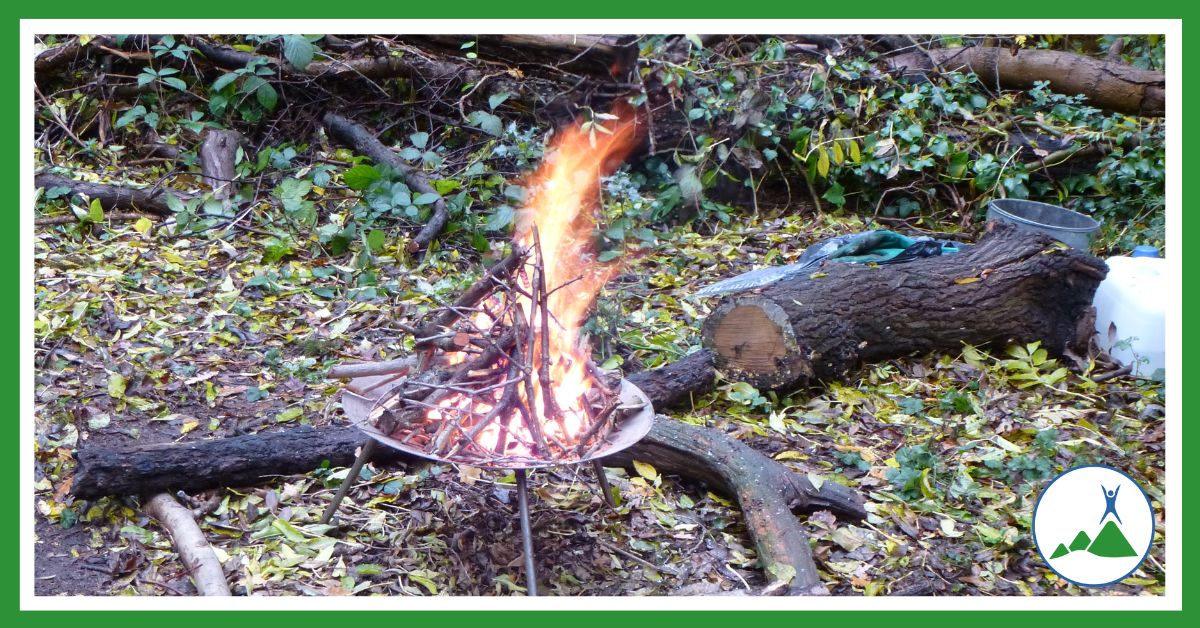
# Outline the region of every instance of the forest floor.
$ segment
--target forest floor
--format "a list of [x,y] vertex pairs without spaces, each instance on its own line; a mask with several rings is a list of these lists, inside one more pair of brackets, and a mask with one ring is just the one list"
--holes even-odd
[[[36,234],[36,594],[173,595],[194,591],[167,534],[128,497],[78,501],[68,495],[76,450],[82,446],[124,446],[226,436],[299,424],[323,425],[344,420],[335,401],[340,384],[323,378],[329,366],[344,360],[396,357],[412,339],[391,323],[416,321],[422,311],[458,294],[483,267],[476,253],[446,248],[419,264],[395,250],[379,250],[372,259],[380,291],[347,295],[344,260],[276,250],[279,243],[242,229],[223,239],[173,237],[145,223],[105,224],[87,234],[76,226],[40,227]],[[842,381],[778,396],[724,381],[671,418],[718,427],[814,480],[844,483],[869,497],[869,520],[853,525],[822,511],[804,520],[822,578],[834,594],[1139,595],[1164,593],[1165,396],[1161,384],[1124,377],[1098,383],[1078,372],[1021,389],[1014,355],[965,347],[957,354],[917,356],[867,366]],[[337,529],[316,524],[346,469],[322,469],[252,488],[229,488],[185,496],[227,572],[235,595],[459,594],[506,595],[523,590],[513,476],[446,464],[422,466],[368,467],[342,507]],[[650,460],[635,473],[606,469],[622,500],[615,510],[603,505],[589,468],[561,468],[532,474],[536,564],[551,595],[649,595],[710,594],[761,589],[765,581],[738,510],[728,497],[656,472]],[[627,270],[605,288],[591,332],[599,360],[628,371],[659,366],[699,347],[699,325],[713,303],[691,296],[702,285],[752,268],[793,261],[813,241],[869,228],[856,218],[783,212],[740,217],[710,236],[684,228],[656,233],[657,244],[626,262]],[[1030,522],[1036,494],[1060,470],[1085,463],[1105,463],[1128,473],[1150,493],[1158,520],[1151,558],[1114,588],[1080,589],[1053,574],[1032,545]],[[1041,374],[1053,373],[1058,364],[1027,358]]]

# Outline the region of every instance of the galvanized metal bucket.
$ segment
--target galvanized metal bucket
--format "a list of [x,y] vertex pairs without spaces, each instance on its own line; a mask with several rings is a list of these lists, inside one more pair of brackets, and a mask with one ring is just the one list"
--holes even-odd
[[1102,223],[1088,216],[1059,206],[1033,201],[1014,199],[996,199],[988,203],[987,220],[996,220],[1014,225],[1020,230],[1046,234],[1073,248],[1085,250],[1089,249]]

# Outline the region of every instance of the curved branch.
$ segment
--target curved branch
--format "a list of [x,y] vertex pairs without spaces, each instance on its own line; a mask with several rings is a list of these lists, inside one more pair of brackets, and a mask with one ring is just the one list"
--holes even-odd
[[143,507],[146,512],[157,520],[169,533],[178,552],[201,595],[208,596],[230,596],[231,594],[220,563],[200,528],[196,523],[191,513],[167,493],[160,493],[150,498]]
[[389,148],[385,146],[366,128],[342,116],[332,113],[327,113],[323,120],[331,138],[352,148],[359,153],[367,156],[377,163],[387,166],[401,174],[410,188],[420,193],[433,193],[438,195],[438,199],[433,203],[433,213],[425,225],[409,245],[411,251],[425,250],[448,223],[449,213],[444,200],[436,191],[423,173],[407,164]]

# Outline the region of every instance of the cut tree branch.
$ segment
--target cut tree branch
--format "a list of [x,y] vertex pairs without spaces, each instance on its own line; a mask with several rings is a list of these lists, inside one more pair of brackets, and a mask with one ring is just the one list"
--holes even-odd
[[381,143],[374,134],[361,125],[334,113],[328,113],[324,118],[324,123],[331,138],[352,148],[357,152],[370,158],[378,164],[385,165],[402,175],[409,187],[418,193],[433,193],[438,195],[438,199],[432,204],[433,211],[428,221],[410,243],[410,251],[425,250],[443,229],[448,221],[449,214],[444,199],[436,191],[422,172],[408,165],[393,151]]

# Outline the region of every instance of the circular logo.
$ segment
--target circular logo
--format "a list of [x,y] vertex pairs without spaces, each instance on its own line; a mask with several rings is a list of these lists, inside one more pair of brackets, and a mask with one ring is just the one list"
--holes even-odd
[[1073,468],[1056,477],[1039,496],[1033,515],[1034,542],[1043,559],[1053,571],[1069,581],[1081,586],[1102,586],[1115,583],[1130,575],[1148,555],[1153,540],[1154,518],[1149,498],[1137,483],[1126,474],[1110,467],[1097,465]]

